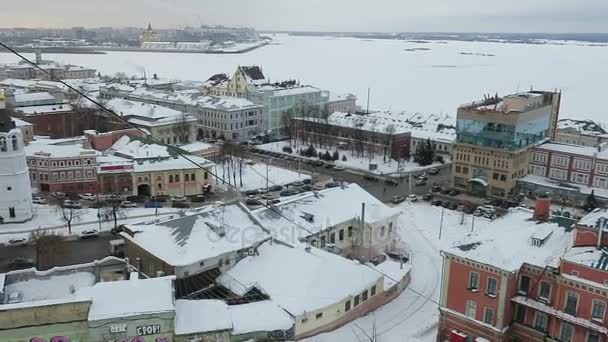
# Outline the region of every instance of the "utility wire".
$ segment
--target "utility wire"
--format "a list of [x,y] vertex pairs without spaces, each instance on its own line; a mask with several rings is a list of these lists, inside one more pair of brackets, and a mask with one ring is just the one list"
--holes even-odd
[[[236,186],[228,182],[223,178],[201,165],[183,153],[183,150],[175,146],[163,142],[155,138],[150,134],[144,130],[129,122],[122,117],[106,107],[102,104],[66,82],[57,77],[50,72],[39,66],[0,40],[0,46],[50,77],[53,80],[65,86],[69,89],[81,96],[112,116],[129,126],[143,133],[149,140],[166,147],[189,162],[225,183],[229,186],[233,188],[242,195],[244,195],[243,191]],[[311,235],[316,235],[293,220],[287,217],[274,207],[268,205],[259,200],[261,205],[270,210]],[[387,274],[365,263],[363,265],[396,283],[400,282]],[[441,304],[432,298],[421,293],[407,286],[406,289],[432,302],[437,305]]]

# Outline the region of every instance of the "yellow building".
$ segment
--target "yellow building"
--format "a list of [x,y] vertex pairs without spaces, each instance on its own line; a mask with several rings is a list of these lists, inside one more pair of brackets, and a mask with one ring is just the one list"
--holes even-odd
[[516,179],[525,176],[528,168],[529,152],[532,147],[554,137],[558,117],[561,94],[554,92],[531,91],[506,96],[502,98],[496,97],[486,98],[482,101],[460,106],[457,115],[457,139],[452,149],[452,175],[451,186],[482,196],[507,197],[514,187]]
[[210,176],[209,171],[211,171],[215,164],[205,159],[194,156],[188,157],[204,168],[201,168],[182,157],[162,160],[140,160],[135,162],[132,175],[133,188],[133,195],[146,196],[159,196],[163,195],[172,196],[187,196],[191,195],[202,194],[205,186],[209,184]]
[[139,39],[141,44],[148,42],[160,42],[160,36],[157,32],[152,29],[151,24],[149,24],[147,29],[141,34]]

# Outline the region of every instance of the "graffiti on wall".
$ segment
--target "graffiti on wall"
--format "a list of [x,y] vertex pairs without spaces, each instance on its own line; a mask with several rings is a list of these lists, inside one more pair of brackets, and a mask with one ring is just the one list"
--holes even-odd
[[[145,337],[141,336],[133,337],[120,338],[115,341],[118,342],[170,342],[170,338],[164,337],[150,338],[146,339]],[[48,340],[44,338],[40,337],[34,337],[29,340],[29,342],[72,342],[70,338],[66,336],[56,336]]]

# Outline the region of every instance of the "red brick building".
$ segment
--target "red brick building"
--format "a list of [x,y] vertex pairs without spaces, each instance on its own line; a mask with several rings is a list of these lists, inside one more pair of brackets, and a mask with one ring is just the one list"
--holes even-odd
[[25,148],[32,186],[43,192],[86,193],[97,193],[98,183],[96,165],[96,156],[98,152],[94,150],[85,149],[80,145],[55,145],[38,142],[33,142]]
[[606,320],[606,308],[608,301],[608,251],[605,247],[608,239],[598,226],[607,227],[603,217],[608,218],[606,211],[595,211],[579,221],[573,231],[568,231],[554,223],[514,222],[517,226],[507,239],[500,241],[470,241],[443,253],[444,259],[438,341],[538,341],[589,342],[607,341],[608,327]]

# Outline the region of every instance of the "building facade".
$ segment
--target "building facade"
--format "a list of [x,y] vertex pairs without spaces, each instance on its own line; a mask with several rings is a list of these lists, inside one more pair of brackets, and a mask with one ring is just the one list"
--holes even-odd
[[559,93],[531,91],[507,96],[503,98],[494,97],[485,99],[481,102],[464,105],[458,109],[457,120],[457,140],[452,150],[452,186],[482,196],[490,195],[505,198],[515,187],[516,179],[526,175],[528,169],[529,151],[535,145],[550,139],[555,133],[560,97]]
[[50,145],[39,143],[34,143],[26,146],[27,160],[27,164],[29,167],[32,186],[43,192],[86,193],[97,193],[98,189],[97,166],[96,157],[97,151],[83,148],[78,145]]
[[324,109],[326,113],[342,112],[347,113],[354,112],[357,110],[356,97],[354,94],[337,94],[330,91],[329,97]]
[[598,147],[603,143],[608,142],[608,133],[601,125],[596,122],[588,120],[563,119],[558,121],[558,127],[554,141],[567,144]]
[[22,132],[16,127],[14,122],[9,116],[4,107],[4,98],[0,98],[0,223],[19,222],[27,221],[33,217],[32,195],[27,163],[24,148],[24,142]]
[[213,168],[214,164],[204,159],[193,156],[189,159],[196,161],[202,168],[181,157],[164,160],[138,160],[134,162],[132,174],[132,194],[142,196],[187,196],[201,194],[204,192],[204,187],[210,183],[210,175],[206,168]]

